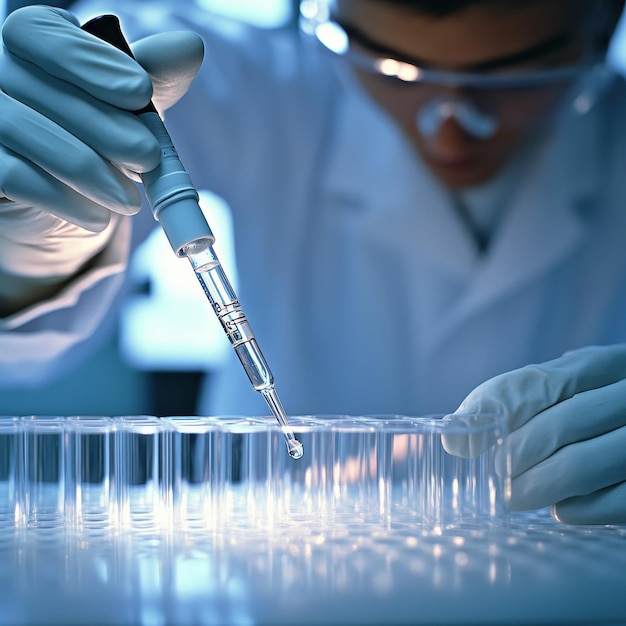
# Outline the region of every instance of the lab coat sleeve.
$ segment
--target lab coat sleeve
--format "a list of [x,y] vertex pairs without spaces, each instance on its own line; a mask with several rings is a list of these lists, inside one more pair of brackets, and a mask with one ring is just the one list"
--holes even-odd
[[64,288],[55,298],[41,302],[11,316],[0,320],[0,389],[22,386],[34,386],[51,379],[66,371],[94,346],[105,333],[107,322],[113,315],[114,304],[121,290],[130,247],[131,233],[131,219],[125,218],[119,221],[110,243],[91,263],[90,267]]

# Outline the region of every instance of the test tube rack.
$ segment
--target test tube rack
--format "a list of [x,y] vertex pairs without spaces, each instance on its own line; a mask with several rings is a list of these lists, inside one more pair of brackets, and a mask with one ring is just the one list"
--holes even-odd
[[507,442],[500,421],[463,421],[464,434],[487,433],[493,444],[473,459],[449,454],[442,444],[445,423],[440,417],[368,416],[329,416],[290,417],[290,423],[307,450],[303,458],[295,461],[285,451],[282,431],[272,418],[223,417],[85,416],[0,416],[0,526],[26,532],[33,528],[84,534],[121,533],[150,534],[170,532],[257,536],[322,531],[342,532],[354,527],[420,529],[425,532],[443,532],[447,529],[495,527],[505,522],[507,513],[507,478],[496,467],[496,458],[504,453]]

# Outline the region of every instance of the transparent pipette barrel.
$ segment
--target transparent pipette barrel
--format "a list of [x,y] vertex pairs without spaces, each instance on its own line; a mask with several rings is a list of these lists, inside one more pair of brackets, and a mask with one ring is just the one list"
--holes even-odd
[[276,390],[272,373],[259,347],[250,325],[243,311],[236,295],[215,253],[210,238],[191,243],[183,249],[191,264],[201,284],[204,291],[214,310],[254,389],[263,395],[273,415],[281,426],[290,455],[294,458],[301,458],[303,451],[303,445],[296,439]]

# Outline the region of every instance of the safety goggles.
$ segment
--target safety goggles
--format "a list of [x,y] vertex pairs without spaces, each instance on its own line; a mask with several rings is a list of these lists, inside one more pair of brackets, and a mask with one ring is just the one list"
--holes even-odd
[[322,47],[354,68],[385,80],[385,94],[389,100],[389,107],[400,114],[414,115],[419,132],[426,136],[434,135],[447,119],[453,119],[470,134],[481,139],[489,139],[501,126],[519,126],[542,117],[554,110],[567,93],[567,99],[578,113],[584,113],[590,109],[610,73],[603,60],[596,55],[589,55],[575,63],[521,71],[455,72],[421,67],[409,60],[390,55],[379,48],[357,29],[333,20],[328,0],[304,0],[301,4],[300,26],[303,31],[315,37]]

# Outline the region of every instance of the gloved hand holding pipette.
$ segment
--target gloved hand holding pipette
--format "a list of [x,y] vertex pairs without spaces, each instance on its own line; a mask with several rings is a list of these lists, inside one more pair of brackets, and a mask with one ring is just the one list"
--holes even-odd
[[0,301],[7,302],[3,315],[40,298],[77,271],[108,242],[121,215],[135,214],[142,204],[132,173],[149,171],[159,163],[160,149],[155,137],[130,111],[144,106],[151,99],[164,110],[185,93],[202,62],[203,46],[199,37],[189,32],[165,33],[138,43],[136,53],[139,62],[82,31],[71,13],[51,7],[30,7],[11,14],[3,28],[4,51],[0,52],[0,119],[12,122],[0,125],[0,238]]
[[[457,413],[494,413],[505,416],[508,424],[512,475],[511,507],[516,511],[551,506],[553,515],[559,521],[576,524],[626,524],[626,344],[606,347],[589,347],[570,352],[555,360],[505,373],[485,382],[472,391],[459,408]],[[467,452],[467,443],[452,442],[450,451]]]
[[[1,136],[10,181],[1,185],[6,199],[33,205],[88,230],[102,231],[110,219],[109,212],[131,214],[140,208],[140,196],[131,179],[138,172],[155,218],[159,221],[177,256],[187,256],[254,389],[263,395],[284,433],[289,452],[294,459],[302,457],[302,445],[295,438],[275,388],[273,376],[235,294],[213,250],[214,237],[198,204],[198,195],[177,154],[157,108],[173,104],[191,82],[201,62],[203,45],[195,35],[186,33],[150,38],[145,44],[158,69],[166,68],[162,97],[153,102],[151,76],[136,63],[115,16],[109,15],[89,21],[81,30],[71,14],[57,10],[36,8],[14,14],[5,24],[3,35],[7,48],[7,72],[14,80],[7,80],[5,90],[13,96],[6,99],[7,108],[19,109],[6,114],[7,119],[19,119],[24,104],[35,109],[34,115],[23,113],[26,132],[9,125]],[[28,160],[23,177],[15,174],[11,162],[16,161],[13,152]],[[31,178],[35,170],[35,193],[19,185],[20,180]],[[49,200],[40,190],[48,186],[54,188]],[[69,154],[62,167],[58,167],[59,156]],[[182,89],[178,88],[178,75],[182,73]],[[22,70],[31,63],[38,69]],[[36,244],[45,245],[45,235]],[[177,48],[168,49],[173,40]],[[33,44],[33,35],[40,35]]]

